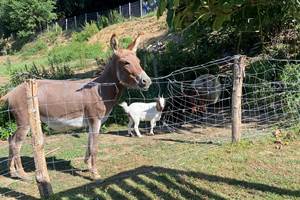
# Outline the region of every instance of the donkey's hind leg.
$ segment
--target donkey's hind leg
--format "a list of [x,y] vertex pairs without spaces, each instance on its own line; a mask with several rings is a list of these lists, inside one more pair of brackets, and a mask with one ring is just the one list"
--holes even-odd
[[13,135],[9,137],[9,149],[8,166],[10,173],[11,176],[23,179],[28,179],[29,177],[25,171],[22,165],[20,154],[22,143],[30,129],[28,125],[24,126],[18,126],[18,127],[16,131]]
[[97,119],[90,119],[89,124],[89,131],[88,144],[85,159],[85,163],[88,164],[89,171],[92,173],[92,178],[94,179],[98,179],[99,177],[98,171],[97,170],[96,163],[98,148],[98,137],[101,125],[101,120]]

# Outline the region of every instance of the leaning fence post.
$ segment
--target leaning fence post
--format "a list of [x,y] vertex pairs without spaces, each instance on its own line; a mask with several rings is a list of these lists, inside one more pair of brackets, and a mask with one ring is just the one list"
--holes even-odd
[[51,185],[46,162],[44,150],[44,140],[42,131],[41,126],[38,101],[37,94],[37,82],[31,79],[26,82],[27,103],[29,118],[30,125],[32,136],[33,153],[36,171],[36,180],[37,184],[40,194],[41,198],[46,198],[53,194],[52,186]]
[[232,142],[235,143],[240,141],[241,135],[242,112],[242,94],[243,80],[245,72],[244,56],[238,55],[234,57],[233,74],[233,81],[232,102]]

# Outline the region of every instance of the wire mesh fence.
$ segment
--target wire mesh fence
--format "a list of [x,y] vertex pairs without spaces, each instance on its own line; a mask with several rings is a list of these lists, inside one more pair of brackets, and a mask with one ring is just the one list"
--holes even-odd
[[[128,169],[138,168],[150,161],[146,160],[150,154],[155,156],[151,163],[162,167],[183,164],[188,158],[181,155],[189,154],[193,160],[193,155],[200,156],[224,143],[229,142],[231,138],[232,106],[233,74],[234,57],[228,57],[201,65],[183,68],[163,77],[153,78],[153,83],[148,91],[126,90],[123,94],[119,103],[124,100],[129,104],[136,102],[150,103],[160,96],[165,97],[166,105],[154,131],[155,136],[143,140],[127,137],[127,129],[128,116],[121,107],[116,105],[110,115],[100,119],[114,127],[104,126],[101,130],[110,132],[101,136],[99,162],[101,177],[109,177],[119,172],[118,166],[123,165]],[[242,128],[243,138],[255,138],[262,135],[269,135],[273,130],[289,128],[300,123],[300,104],[299,69],[300,61],[294,60],[262,59],[250,59],[245,69],[245,74],[242,91]],[[67,125],[75,127],[88,126],[90,118],[84,114],[76,116],[77,110],[97,109],[98,100],[85,91],[104,92],[118,90],[116,83],[103,83],[79,81],[71,85],[64,81],[55,83],[41,81],[39,86],[41,121],[46,124],[44,131],[52,134],[66,132],[63,127]],[[82,179],[86,181],[91,179],[83,162],[85,152],[88,146],[87,141],[88,136],[77,133],[89,131],[83,129],[70,131],[68,136],[58,135],[46,138],[45,151],[47,165],[50,171],[54,191],[67,189],[67,185],[63,186],[59,183],[63,178],[65,182]],[[4,188],[0,194],[5,197],[25,198],[29,196],[36,196],[36,190],[26,190],[26,188],[19,188],[17,193],[13,188],[14,185],[23,184],[18,180],[10,179],[10,173],[8,167],[10,158],[7,157],[9,146],[7,142],[1,142],[0,178]],[[24,143],[22,162],[25,172],[34,172],[34,161],[32,157],[30,141],[25,138]],[[24,128],[28,131],[28,127],[23,127],[14,124],[12,116],[8,115],[11,110],[8,106],[7,110],[1,111],[0,115],[6,115],[11,129]],[[189,145],[177,145],[178,151],[174,152],[169,148],[169,143],[158,146],[156,142],[177,141],[183,141]],[[149,133],[150,127],[148,123],[143,123],[138,126],[144,136]],[[116,100],[108,98],[100,100],[108,104]],[[149,142],[158,148],[149,148],[145,145]],[[142,153],[137,151],[141,147],[145,148]],[[47,93],[52,94],[47,98],[42,97]],[[19,113],[25,108],[18,108]],[[70,97],[70,91],[75,91]],[[60,117],[54,117],[58,112]],[[57,86],[53,90],[53,83]],[[59,131],[52,131],[53,128]]]

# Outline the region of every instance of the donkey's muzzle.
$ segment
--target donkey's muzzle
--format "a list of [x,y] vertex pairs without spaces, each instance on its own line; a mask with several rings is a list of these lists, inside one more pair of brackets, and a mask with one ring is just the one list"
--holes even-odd
[[140,77],[138,85],[140,89],[144,90],[148,90],[150,86],[152,83],[152,82],[149,76],[143,71],[140,76]]

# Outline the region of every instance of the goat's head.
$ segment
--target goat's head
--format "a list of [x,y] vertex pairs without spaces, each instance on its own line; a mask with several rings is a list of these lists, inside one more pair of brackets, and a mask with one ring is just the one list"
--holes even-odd
[[139,34],[135,40],[129,45],[127,49],[123,49],[118,47],[118,42],[115,34],[113,34],[110,41],[110,44],[114,52],[113,59],[115,59],[116,71],[117,77],[120,83],[125,86],[129,88],[136,88],[144,90],[148,90],[151,84],[152,83],[150,78],[145,72],[142,67],[141,67],[139,58],[137,57],[136,52],[140,39],[141,34]]
[[165,100],[163,96],[162,97],[158,97],[156,101],[156,107],[157,111],[161,112],[164,108],[165,106]]

